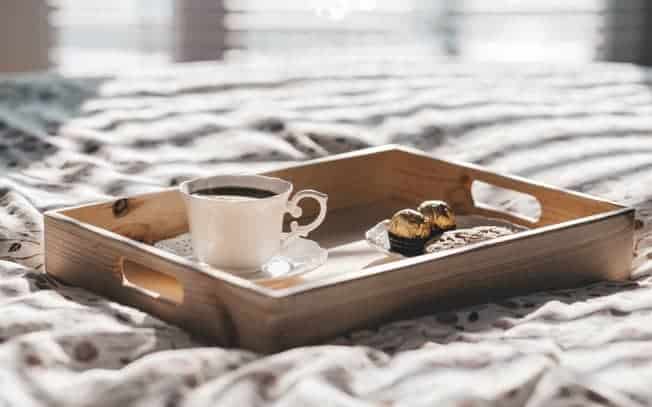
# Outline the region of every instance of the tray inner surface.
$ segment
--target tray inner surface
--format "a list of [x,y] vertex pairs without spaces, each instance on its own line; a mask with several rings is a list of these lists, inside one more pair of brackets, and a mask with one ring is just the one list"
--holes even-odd
[[[365,240],[360,238],[370,228],[375,225],[383,215],[387,216],[398,208],[403,208],[409,204],[398,199],[393,199],[350,209],[334,211],[328,224],[321,233],[313,233],[310,237],[318,241],[322,247],[328,249],[329,254],[328,261],[320,267],[307,273],[302,273],[296,276],[279,277],[253,280],[258,284],[277,289],[296,285],[303,281],[313,281],[360,271],[377,265],[400,261],[401,257],[387,255],[375,249]],[[482,217],[464,216],[458,216],[458,222],[459,228],[468,228],[476,226],[503,226],[516,231],[526,230],[526,228],[514,224],[510,222]],[[191,260],[197,261],[186,251],[190,248],[176,249],[168,243],[159,248],[175,254],[179,254]],[[189,244],[190,235],[185,233],[179,236]]]

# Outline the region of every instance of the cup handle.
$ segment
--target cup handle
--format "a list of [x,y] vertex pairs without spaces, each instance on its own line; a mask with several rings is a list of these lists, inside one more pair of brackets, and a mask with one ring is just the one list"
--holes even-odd
[[325,219],[327,208],[327,201],[328,197],[326,194],[313,190],[300,190],[288,201],[286,211],[292,216],[296,218],[300,217],[302,214],[302,209],[298,204],[303,198],[311,198],[316,200],[319,204],[320,208],[319,213],[315,219],[310,223],[306,225],[299,225],[297,221],[293,220],[290,224],[290,233],[284,233],[282,245],[283,243],[284,246],[290,243],[300,236],[305,237],[312,231],[318,227]]

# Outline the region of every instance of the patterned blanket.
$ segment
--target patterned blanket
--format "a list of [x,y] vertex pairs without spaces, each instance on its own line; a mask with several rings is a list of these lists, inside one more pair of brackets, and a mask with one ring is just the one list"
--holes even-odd
[[[191,65],[129,76],[75,79],[46,75],[0,79],[0,390],[0,406],[165,406],[238,405],[374,406],[597,405],[640,406],[652,404],[652,287],[648,279],[652,254],[652,191],[652,71],[626,65],[609,64],[565,67],[436,65],[424,59],[346,63],[333,60],[316,65],[296,61],[251,65]],[[261,170],[283,162],[308,159],[390,142],[415,146],[443,157],[466,160],[638,207],[636,258],[631,281],[600,283],[573,290],[546,292],[400,321],[336,337],[330,343],[264,356],[241,350],[204,347],[186,333],[148,315],[56,281],[43,274],[42,210],[172,186],[189,177],[244,170]]]

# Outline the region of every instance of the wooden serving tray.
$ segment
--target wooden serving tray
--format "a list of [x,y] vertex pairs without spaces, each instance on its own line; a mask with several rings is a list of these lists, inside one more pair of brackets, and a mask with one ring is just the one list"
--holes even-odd
[[[68,283],[78,285],[176,324],[217,345],[242,347],[266,353],[320,341],[355,328],[375,324],[388,319],[539,290],[576,286],[600,279],[619,280],[628,278],[633,254],[634,210],[600,199],[493,172],[471,165],[438,160],[416,150],[389,145],[312,161],[266,173],[292,181],[296,189],[313,188],[330,195],[325,223],[310,236],[330,251],[326,265],[303,276],[254,281],[216,270],[203,268],[193,262],[154,247],[153,243],[188,231],[183,200],[176,189],[54,211],[45,214],[45,252],[47,272]],[[426,199],[446,199],[457,214],[473,214],[503,219],[531,228],[523,232],[444,252],[403,259],[390,258],[370,247],[364,240],[365,231],[400,208],[414,207]],[[542,209],[538,220],[503,212],[475,202],[471,189],[474,180],[527,194],[537,199]],[[305,206],[305,221],[315,214],[316,207]]]

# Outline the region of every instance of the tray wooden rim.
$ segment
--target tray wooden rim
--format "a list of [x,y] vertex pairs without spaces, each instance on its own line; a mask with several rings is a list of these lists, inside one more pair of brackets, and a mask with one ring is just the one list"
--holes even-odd
[[178,187],[164,188],[158,191],[124,197],[119,197],[46,211],[45,216],[106,237],[177,265],[250,291],[265,298],[282,299],[329,286],[371,277],[378,274],[396,271],[434,261],[446,257],[460,256],[470,252],[508,244],[513,241],[535,237],[545,233],[581,226],[626,214],[634,215],[635,209],[612,201],[587,194],[553,186],[514,175],[496,172],[474,164],[439,158],[413,148],[390,144],[317,159],[304,162],[281,165],[268,171],[285,170],[334,161],[341,160],[393,151],[400,151],[474,170],[480,173],[499,176],[508,180],[528,184],[533,187],[540,187],[615,206],[617,209],[533,229],[447,251],[443,253],[434,253],[400,260],[387,264],[376,265],[354,274],[345,274],[288,288],[274,289],[259,285],[252,281],[215,269],[202,267],[194,262],[148,244],[131,239],[109,230],[77,220],[62,213],[66,211],[96,205],[112,203],[121,198],[145,197],[178,190]]

